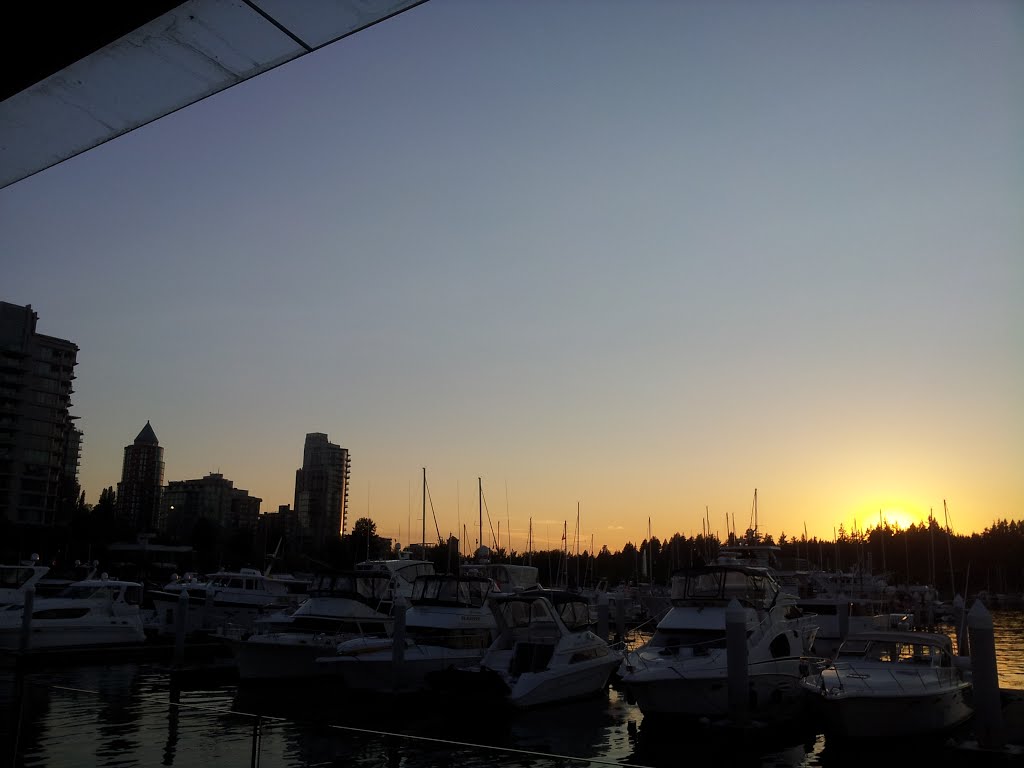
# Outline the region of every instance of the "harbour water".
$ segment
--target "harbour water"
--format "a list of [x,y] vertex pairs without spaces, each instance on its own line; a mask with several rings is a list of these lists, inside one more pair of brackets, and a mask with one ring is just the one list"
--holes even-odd
[[[812,732],[749,729],[740,733],[698,727],[688,730],[645,727],[643,714],[614,686],[602,697],[524,712],[462,708],[457,702],[368,700],[343,691],[313,686],[240,687],[229,671],[212,669],[174,679],[161,663],[108,663],[41,668],[19,675],[10,669],[0,670],[0,765],[33,768],[172,766],[385,766],[389,768],[512,765],[528,768],[571,765],[678,766],[684,762],[715,766],[895,766],[929,759],[971,762],[970,757],[943,742],[913,746],[913,754],[891,745],[831,749],[823,736]],[[993,612],[1000,681],[1002,688],[1024,689],[1024,612]]]

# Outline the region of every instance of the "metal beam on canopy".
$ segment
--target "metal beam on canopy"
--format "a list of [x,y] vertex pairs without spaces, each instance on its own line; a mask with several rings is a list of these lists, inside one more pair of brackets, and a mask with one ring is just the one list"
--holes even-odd
[[[180,2],[114,4],[115,11],[100,6],[83,8],[78,4],[34,9],[32,18],[9,23],[4,34],[7,52],[0,100],[0,188],[8,185],[277,66],[325,46],[422,3],[427,0],[191,0]],[[21,43],[16,48],[9,45],[16,35]]]

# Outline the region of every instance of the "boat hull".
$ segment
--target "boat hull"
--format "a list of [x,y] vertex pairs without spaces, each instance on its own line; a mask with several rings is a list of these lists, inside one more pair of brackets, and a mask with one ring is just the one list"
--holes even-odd
[[571,669],[560,668],[554,671],[524,672],[515,679],[506,681],[509,686],[508,702],[516,708],[528,708],[565,700],[587,697],[601,692],[609,683],[611,676],[622,660],[616,656],[609,655],[592,661],[574,664]]
[[349,655],[338,655],[322,658],[318,664],[322,673],[339,680],[345,688],[370,692],[426,692],[430,687],[427,681],[436,675],[470,666],[479,663],[483,651],[457,650],[443,647],[411,645],[405,649],[402,660],[396,663],[389,641],[377,649]]
[[[141,622],[128,619],[118,619],[104,624],[69,626],[58,626],[56,621],[52,627],[39,621],[34,622],[29,635],[27,650],[87,648],[97,647],[141,644],[146,640]],[[20,627],[0,628],[0,648],[13,649],[20,648],[22,632]]]
[[[729,693],[729,682],[725,669],[689,671],[679,667],[643,671],[625,676],[624,683],[627,691],[646,717],[710,718],[714,719],[730,717],[734,712]],[[776,721],[795,718],[806,712],[806,698],[801,688],[802,668],[800,660],[783,660],[751,665],[748,675],[748,698],[743,703],[746,715],[757,720]]]
[[291,633],[269,633],[231,641],[231,648],[237,664],[240,680],[284,680],[313,678],[324,674],[322,666],[317,664],[316,659],[332,653],[339,641],[345,639],[331,636]]
[[950,730],[966,722],[974,713],[969,702],[969,685],[954,689],[919,695],[895,696],[828,696],[812,692],[812,708],[826,737],[838,740],[882,740],[926,736]]

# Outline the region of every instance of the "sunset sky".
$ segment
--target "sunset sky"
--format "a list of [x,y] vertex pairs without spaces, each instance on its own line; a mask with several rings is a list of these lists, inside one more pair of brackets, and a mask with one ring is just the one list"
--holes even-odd
[[647,538],[700,533],[706,509],[715,532],[748,527],[755,487],[761,531],[831,538],[839,526],[918,523],[932,511],[962,533],[1024,515],[1024,8],[1017,2],[565,2],[433,0],[0,191],[0,300],[34,307],[42,333],[70,339],[81,347],[72,410],[85,434],[80,477],[89,503],[119,481],[123,451],[149,419],[165,451],[166,482],[218,472],[262,499],[265,512],[291,502],[306,432],[323,432],[352,453],[350,520],[370,516],[384,536],[420,541],[422,468],[430,490],[426,539],[477,528],[479,476],[492,525],[521,552],[532,520],[536,548],[560,547],[563,522],[586,549]]

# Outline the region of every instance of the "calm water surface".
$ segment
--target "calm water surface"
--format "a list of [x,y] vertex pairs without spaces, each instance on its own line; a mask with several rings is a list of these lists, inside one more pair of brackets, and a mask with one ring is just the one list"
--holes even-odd
[[[385,766],[392,768],[511,765],[536,768],[590,763],[673,767],[691,761],[712,766],[839,766],[906,766],[908,754],[889,748],[830,750],[824,738],[814,733],[750,731],[740,734],[704,729],[688,730],[645,727],[642,713],[615,687],[599,698],[522,713],[461,709],[456,703],[371,701],[345,693],[308,686],[274,689],[241,687],[231,678],[210,671],[173,686],[162,666],[128,663],[34,671],[18,679],[12,671],[0,671],[0,766],[37,767],[102,766],[133,768],[140,766]],[[1000,686],[1024,690],[1024,613],[994,612]],[[940,765],[959,757],[937,743],[932,754],[915,747],[913,761],[933,759]]]

